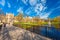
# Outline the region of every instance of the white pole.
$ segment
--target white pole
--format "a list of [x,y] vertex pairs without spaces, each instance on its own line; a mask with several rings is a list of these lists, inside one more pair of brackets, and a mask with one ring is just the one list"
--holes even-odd
[[51,22],[49,20],[48,24],[50,28],[51,26]]

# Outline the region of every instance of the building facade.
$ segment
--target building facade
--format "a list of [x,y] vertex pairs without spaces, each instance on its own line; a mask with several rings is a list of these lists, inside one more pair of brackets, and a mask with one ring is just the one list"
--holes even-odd
[[6,13],[6,23],[7,23],[12,25],[14,21],[14,14],[10,13]]

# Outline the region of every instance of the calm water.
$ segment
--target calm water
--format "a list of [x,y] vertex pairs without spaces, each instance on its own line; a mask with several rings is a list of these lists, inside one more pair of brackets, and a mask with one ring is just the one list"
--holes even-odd
[[49,26],[45,26],[41,27],[37,27],[35,30],[34,28],[32,32],[34,32],[40,35],[44,35],[43,36],[51,38],[55,40],[60,40],[60,30],[59,30],[55,28],[53,27],[55,26],[47,27]]
[[55,39],[60,39],[60,30],[57,29],[53,27],[50,28],[46,27],[42,27],[44,28],[40,28],[40,33],[38,34],[40,34],[47,37]]

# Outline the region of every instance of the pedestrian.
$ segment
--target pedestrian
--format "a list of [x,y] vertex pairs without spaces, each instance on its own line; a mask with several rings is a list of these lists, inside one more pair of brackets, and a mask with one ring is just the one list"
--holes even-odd
[[0,23],[0,32],[2,29],[2,24],[4,23]]
[[4,27],[6,27],[6,23],[3,23]]

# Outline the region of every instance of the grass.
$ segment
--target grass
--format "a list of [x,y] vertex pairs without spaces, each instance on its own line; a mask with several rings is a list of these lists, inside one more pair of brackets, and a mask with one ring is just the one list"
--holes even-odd
[[17,26],[18,24],[20,28],[21,25],[22,28],[26,29],[36,26],[44,25],[48,23],[46,22],[43,23],[39,22],[16,22],[13,24]]
[[[31,28],[35,26],[46,25],[49,23],[47,22],[42,22],[44,23],[38,22],[16,22],[14,23],[17,27],[17,25],[22,28],[27,29]],[[60,22],[52,22],[52,26],[53,24],[55,28],[58,28],[60,26],[58,25]]]
[[60,22],[52,22],[52,26],[53,24],[55,28],[59,29],[60,27]]

